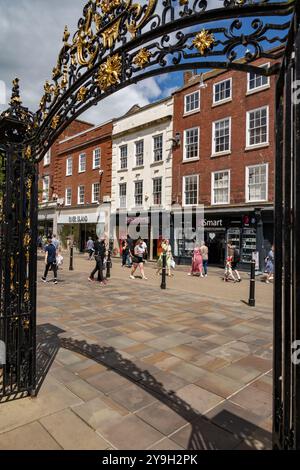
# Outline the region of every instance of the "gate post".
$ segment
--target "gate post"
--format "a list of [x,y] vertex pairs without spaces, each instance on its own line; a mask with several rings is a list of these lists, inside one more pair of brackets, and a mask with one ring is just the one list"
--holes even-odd
[[0,161],[1,169],[0,192],[0,341],[5,344],[6,356],[4,365],[0,367],[0,400],[4,397],[18,397],[18,395],[35,394],[36,382],[36,270],[37,244],[37,205],[38,201],[37,180],[37,165],[33,158],[32,148],[29,142],[33,128],[33,116],[21,103],[18,80],[13,81],[13,91],[9,109],[0,115]]

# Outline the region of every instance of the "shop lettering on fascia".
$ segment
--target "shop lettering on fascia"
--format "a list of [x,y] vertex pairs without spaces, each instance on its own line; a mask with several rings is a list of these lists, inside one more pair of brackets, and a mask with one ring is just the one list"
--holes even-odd
[[101,223],[105,223],[105,212],[99,212],[101,213],[81,214],[83,215],[73,214],[70,215],[66,214],[62,214],[58,216],[58,224],[74,224]]

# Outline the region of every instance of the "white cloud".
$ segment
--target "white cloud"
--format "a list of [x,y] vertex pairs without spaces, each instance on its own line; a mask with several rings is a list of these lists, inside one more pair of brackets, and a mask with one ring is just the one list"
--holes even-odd
[[[87,0],[35,0],[0,0],[0,80],[6,84],[9,97],[12,80],[16,77],[20,78],[23,103],[34,111],[38,108],[40,98],[43,93],[43,83],[51,77],[52,68],[56,65],[57,57],[62,45],[61,40],[65,24],[68,24],[70,32],[76,32],[77,23],[82,14],[82,10]],[[84,117],[95,122],[108,119],[126,111],[135,103],[142,105],[147,104],[152,100],[161,97],[162,90],[159,86],[164,87],[164,80],[150,79],[120,91],[102,102],[96,107],[85,113]],[[214,8],[217,4],[222,5],[219,0],[209,0],[208,8]],[[0,104],[0,110],[6,107]]]

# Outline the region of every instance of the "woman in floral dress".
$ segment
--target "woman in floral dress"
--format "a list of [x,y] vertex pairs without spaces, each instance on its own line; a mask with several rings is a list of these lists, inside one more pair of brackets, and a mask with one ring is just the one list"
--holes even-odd
[[196,246],[193,252],[192,263],[192,265],[190,273],[187,274],[189,275],[201,275],[199,276],[203,277],[203,260],[201,250],[199,246]]

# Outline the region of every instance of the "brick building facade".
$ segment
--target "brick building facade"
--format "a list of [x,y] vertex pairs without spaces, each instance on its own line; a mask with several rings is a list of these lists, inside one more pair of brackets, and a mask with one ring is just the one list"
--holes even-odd
[[[220,263],[224,262],[226,241],[231,241],[240,251],[242,262],[249,262],[253,251],[260,251],[260,262],[272,242],[273,223],[274,171],[275,148],[273,123],[274,119],[274,91],[275,77],[264,77],[237,71],[212,71],[200,76],[188,72],[184,74],[185,82],[183,87],[174,93],[174,119],[173,128],[178,144],[173,151],[173,180],[172,203],[184,206],[186,211],[192,211],[204,204],[204,237],[210,249],[211,262]],[[175,254],[179,262],[189,260],[194,243],[192,239],[178,240],[175,232],[173,240]],[[254,65],[265,66],[272,65],[269,60],[261,59]]]
[[51,163],[45,166],[43,161],[43,173],[42,182],[45,178],[45,171],[48,165],[51,181],[51,195],[49,195],[50,204],[54,206],[54,219],[53,230],[57,232],[64,246],[68,238],[72,238],[80,251],[84,250],[88,236],[103,235],[108,233],[109,227],[111,188],[112,120],[96,127],[89,125],[78,127],[61,136],[51,149]]
[[39,230],[40,234],[56,233],[57,231],[56,212],[58,196],[56,191],[57,185],[57,177],[59,166],[58,156],[59,148],[59,141],[86,130],[93,128],[92,124],[79,120],[75,120],[68,126],[54,143],[53,145],[39,165],[39,216],[38,214]]

